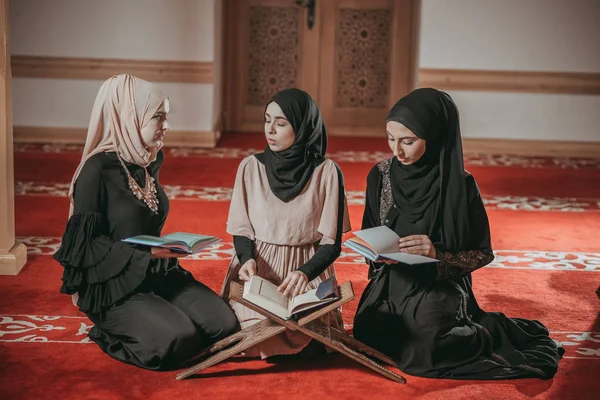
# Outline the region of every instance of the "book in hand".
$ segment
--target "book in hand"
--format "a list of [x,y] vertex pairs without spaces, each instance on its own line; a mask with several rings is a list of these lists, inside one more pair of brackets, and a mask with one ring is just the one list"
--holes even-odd
[[147,235],[141,235],[123,239],[124,242],[146,246],[165,248],[175,252],[191,254],[195,254],[204,249],[220,241],[221,239],[214,236],[203,235],[181,232],[176,232],[159,237]]
[[278,286],[256,275],[252,275],[250,280],[244,283],[242,298],[285,320],[291,319],[299,313],[314,308],[320,307],[339,299],[339,297],[336,292],[335,280],[333,276],[319,284],[317,288],[294,297],[288,297],[278,290]]
[[413,265],[437,262],[438,260],[425,256],[405,253],[399,251],[399,243],[400,237],[391,229],[384,225],[381,226],[353,232],[356,236],[345,241],[344,245],[374,262],[380,262],[386,259],[394,260],[406,264]]

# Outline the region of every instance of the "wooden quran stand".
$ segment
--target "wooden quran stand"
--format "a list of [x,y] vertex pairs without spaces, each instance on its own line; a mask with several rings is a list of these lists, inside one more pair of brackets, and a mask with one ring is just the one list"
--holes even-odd
[[197,358],[209,356],[203,361],[175,376],[177,380],[184,379],[204,369],[212,366],[244,351],[286,330],[299,331],[367,367],[398,383],[407,383],[403,377],[381,365],[379,361],[389,365],[396,366],[392,359],[372,348],[361,343],[345,333],[320,321],[319,318],[341,306],[354,298],[354,294],[351,282],[347,281],[337,288],[340,299],[297,320],[284,320],[252,303],[242,298],[243,286],[236,282],[231,282],[229,289],[229,298],[263,315],[267,318],[259,322],[221,340],[203,351]]

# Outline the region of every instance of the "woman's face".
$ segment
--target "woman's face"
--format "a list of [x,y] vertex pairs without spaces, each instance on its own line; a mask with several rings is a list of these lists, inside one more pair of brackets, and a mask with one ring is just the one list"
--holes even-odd
[[413,132],[399,122],[394,121],[390,121],[386,124],[386,128],[389,146],[397,160],[404,165],[411,165],[420,159],[426,151],[426,141],[417,137]]
[[141,130],[141,135],[145,145],[150,149],[161,145],[166,132],[169,128],[167,117],[170,107],[169,100],[167,97],[150,120]]
[[269,147],[273,152],[277,152],[285,150],[291,147],[295,139],[295,134],[293,128],[283,113],[279,105],[275,101],[268,104],[265,113],[265,135]]

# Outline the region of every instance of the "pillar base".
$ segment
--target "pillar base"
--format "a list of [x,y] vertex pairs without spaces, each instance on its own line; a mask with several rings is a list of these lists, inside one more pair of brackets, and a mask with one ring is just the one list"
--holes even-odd
[[0,275],[17,275],[21,271],[25,264],[27,260],[27,247],[22,243],[18,242],[7,252],[0,252]]

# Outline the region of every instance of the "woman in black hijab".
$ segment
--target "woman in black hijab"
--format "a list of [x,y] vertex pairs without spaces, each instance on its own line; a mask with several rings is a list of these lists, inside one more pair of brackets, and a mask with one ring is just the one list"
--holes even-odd
[[[246,158],[240,163],[234,187],[226,231],[234,236],[235,253],[223,286],[223,296],[227,298],[229,282],[235,278],[246,282],[254,274],[275,283],[285,295],[294,296],[316,287],[319,283],[335,274],[333,263],[340,253],[342,233],[350,230],[342,173],[334,162],[325,158],[327,143],[326,131],[317,105],[306,92],[296,89],[286,89],[274,95],[265,110],[265,133],[267,144],[264,152]],[[309,344],[310,338],[300,333],[285,332],[246,352],[247,356],[268,356],[298,353]],[[232,306],[243,328],[257,322],[264,317],[231,300]],[[337,311],[324,317],[329,324],[341,328],[341,313]]]
[[556,373],[559,361],[564,351],[549,337],[547,328],[538,321],[508,318],[500,313],[487,313],[480,309],[473,294],[471,272],[490,263],[493,259],[488,219],[475,179],[464,170],[458,110],[449,95],[431,88],[417,89],[398,101],[390,111],[386,127],[389,144],[395,156],[376,165],[370,172],[367,179],[366,205],[362,229],[385,225],[392,229],[401,237],[399,248],[407,253],[427,256],[438,259],[439,263],[413,266],[388,263],[370,263],[369,274],[370,282],[362,296],[354,322],[354,336],[359,340],[393,357],[400,369],[409,374],[426,377],[460,379],[480,379],[551,378]]

